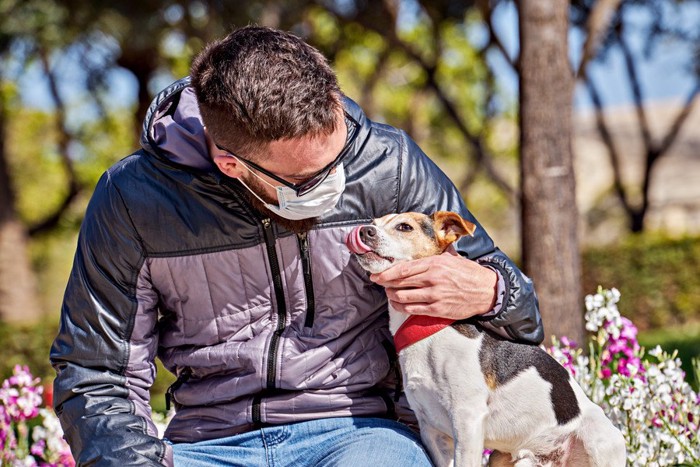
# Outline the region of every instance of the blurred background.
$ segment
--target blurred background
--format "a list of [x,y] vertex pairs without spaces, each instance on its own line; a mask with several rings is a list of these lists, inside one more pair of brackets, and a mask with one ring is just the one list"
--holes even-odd
[[[456,183],[472,211],[503,250],[520,262],[533,232],[523,232],[523,161],[538,156],[526,151],[521,117],[524,113],[523,76],[546,71],[549,63],[525,59],[525,25],[537,28],[538,14],[526,14],[518,2],[503,0],[418,0],[160,1],[0,0],[0,379],[8,376],[14,363],[28,364],[35,375],[52,378],[47,352],[57,329],[63,291],[69,274],[81,219],[96,181],[111,164],[137,149],[142,117],[156,92],[187,73],[191,59],[205,44],[239,26],[258,24],[290,30],[324,52],[336,69],[344,92],[359,103],[371,118],[405,129]],[[571,73],[571,92],[561,97],[562,132],[575,174],[575,202],[552,214],[574,216],[575,248],[582,261],[573,269],[578,286],[575,298],[583,315],[582,293],[594,293],[598,285],[621,290],[620,311],[639,327],[641,344],[679,350],[690,375],[690,358],[700,355],[700,27],[700,0],[574,0],[567,7],[560,39]],[[160,370],[154,393],[161,394],[172,378]],[[152,405],[162,411],[163,399],[158,395]],[[524,269],[536,278],[537,264]]]

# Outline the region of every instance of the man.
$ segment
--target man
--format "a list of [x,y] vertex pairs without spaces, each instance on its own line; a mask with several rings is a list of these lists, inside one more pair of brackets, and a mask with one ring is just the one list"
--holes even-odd
[[[453,210],[475,223],[453,185],[404,132],[369,120],[355,103],[343,96],[323,55],[293,35],[265,28],[248,27],[208,46],[194,61],[190,78],[176,82],[157,96],[145,120],[141,149],[109,169],[98,184],[83,222],[74,266],[66,291],[59,333],[50,355],[56,371],[55,406],[78,464],[119,465],[356,465],[430,465],[415,433],[397,419],[412,421],[392,370],[395,353],[387,324],[387,297],[404,312],[476,319],[511,339],[537,343],[543,338],[533,285],[479,228],[475,236],[457,243],[457,252],[401,265],[371,278],[353,261],[343,242],[351,228],[391,212]],[[166,395],[178,410],[162,441],[150,420],[149,389],[154,379],[156,354],[178,378]]]

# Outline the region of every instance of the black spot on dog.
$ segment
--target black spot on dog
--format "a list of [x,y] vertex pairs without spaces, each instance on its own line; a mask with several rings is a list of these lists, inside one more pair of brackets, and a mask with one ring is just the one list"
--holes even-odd
[[542,378],[550,384],[550,398],[558,425],[563,425],[575,418],[581,413],[575,394],[569,382],[569,372],[538,346],[512,342],[494,333],[464,321],[453,323],[452,327],[468,338],[475,339],[483,335],[479,356],[482,371],[487,381],[492,388],[504,385],[529,368],[534,367]]
[[420,221],[420,225],[421,229],[427,238],[435,239],[435,233],[433,221],[429,218],[422,218]]

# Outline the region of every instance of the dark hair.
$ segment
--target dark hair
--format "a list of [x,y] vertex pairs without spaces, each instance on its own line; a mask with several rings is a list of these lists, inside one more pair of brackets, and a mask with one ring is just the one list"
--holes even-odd
[[322,54],[316,49],[290,33],[269,28],[249,26],[236,30],[224,38],[208,45],[194,60],[191,69],[191,81],[196,93],[202,118],[209,132],[217,143],[233,151],[240,151],[242,156],[255,152],[269,142],[281,139],[330,134],[335,130],[339,112],[342,108],[340,91],[335,74]]

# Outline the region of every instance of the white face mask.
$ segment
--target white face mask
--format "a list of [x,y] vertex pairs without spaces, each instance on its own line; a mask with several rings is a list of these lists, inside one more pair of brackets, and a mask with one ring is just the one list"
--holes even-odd
[[318,186],[301,197],[297,196],[295,191],[285,186],[274,186],[262,178],[243,163],[248,170],[262,182],[275,189],[278,201],[278,206],[266,202],[238,177],[238,181],[245,187],[272,212],[284,218],[291,220],[301,220],[319,216],[335,207],[345,188],[345,175],[342,162],[335,168],[335,172],[331,174]]

